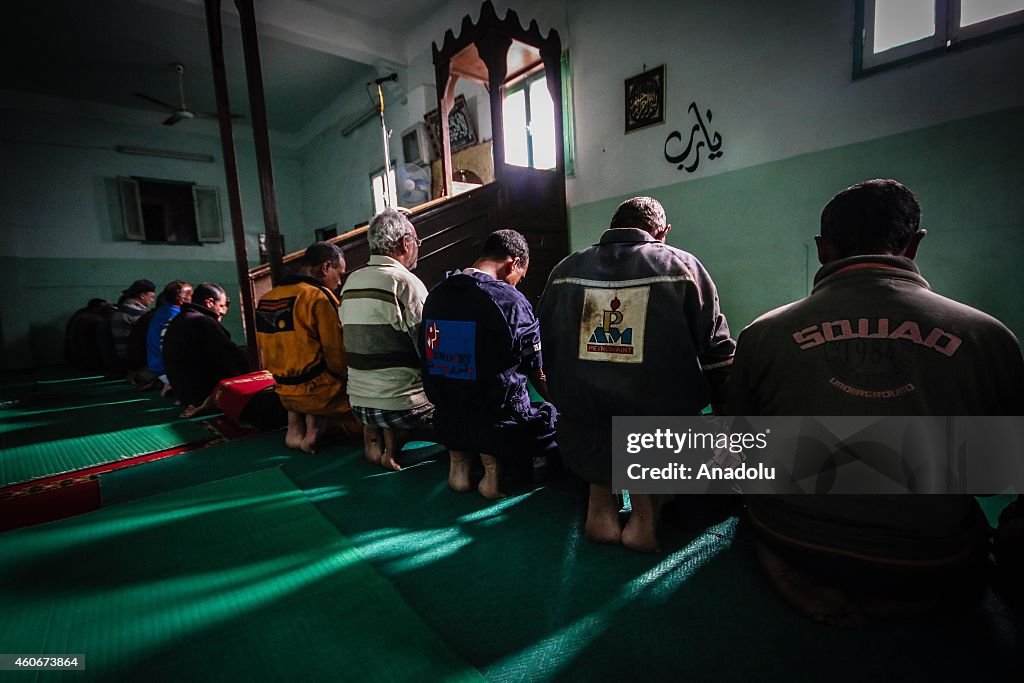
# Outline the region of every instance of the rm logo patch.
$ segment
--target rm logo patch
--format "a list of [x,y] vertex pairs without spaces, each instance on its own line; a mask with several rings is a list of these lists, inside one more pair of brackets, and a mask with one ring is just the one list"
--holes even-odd
[[578,356],[579,360],[625,363],[642,363],[644,346],[646,318],[650,291],[649,285],[615,290],[611,289],[585,288],[584,293],[583,310],[579,335],[579,351]]

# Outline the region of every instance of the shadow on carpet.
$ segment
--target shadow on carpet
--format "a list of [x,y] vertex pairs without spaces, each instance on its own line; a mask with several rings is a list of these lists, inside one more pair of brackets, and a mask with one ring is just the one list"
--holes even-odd
[[148,498],[60,522],[7,533],[0,562],[0,605],[0,643],[10,652],[84,654],[86,671],[47,672],[45,679],[74,680],[221,681],[227,680],[382,681],[482,680],[477,672],[451,652],[351,545],[276,468]]

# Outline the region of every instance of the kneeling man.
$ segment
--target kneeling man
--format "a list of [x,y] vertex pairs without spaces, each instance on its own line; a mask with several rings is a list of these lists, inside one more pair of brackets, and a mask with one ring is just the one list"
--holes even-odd
[[529,248],[523,236],[514,230],[499,230],[490,235],[474,265],[452,276],[431,290],[424,307],[422,344],[424,383],[428,396],[435,406],[434,426],[442,443],[450,449],[451,459],[448,486],[459,492],[473,489],[470,473],[477,453],[484,464],[484,475],[476,490],[486,498],[502,498],[498,480],[498,465],[502,460],[544,458],[556,451],[555,426],[557,413],[550,403],[531,404],[527,383],[528,376],[542,397],[548,395],[542,362],[539,325],[531,305],[515,286],[526,274],[529,264]]
[[349,435],[358,434],[359,428],[351,414],[346,389],[347,372],[341,325],[337,314],[338,300],[336,293],[346,266],[343,255],[335,245],[320,241],[307,248],[296,274],[290,275],[261,299],[256,310],[257,335],[264,365],[274,376],[276,391],[288,413],[288,428],[285,439],[287,447],[310,453],[315,452],[317,441],[326,433],[339,429]]
[[369,264],[350,275],[342,291],[341,316],[344,325],[349,366],[349,391],[353,412],[363,425],[366,460],[390,470],[400,470],[397,457],[405,443],[412,438],[427,436],[434,409],[425,395],[419,370],[420,362],[417,345],[423,305],[428,291],[421,280],[410,271],[417,266],[420,241],[411,222],[398,210],[386,209],[370,221],[367,235],[370,251]]

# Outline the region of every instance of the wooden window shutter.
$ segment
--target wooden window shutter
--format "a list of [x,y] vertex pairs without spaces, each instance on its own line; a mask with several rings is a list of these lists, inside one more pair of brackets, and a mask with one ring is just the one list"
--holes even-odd
[[129,177],[117,177],[122,213],[122,221],[124,238],[130,240],[145,241],[145,233],[138,182]]
[[200,242],[224,242],[224,235],[219,198],[216,186],[193,186],[192,190],[198,238]]

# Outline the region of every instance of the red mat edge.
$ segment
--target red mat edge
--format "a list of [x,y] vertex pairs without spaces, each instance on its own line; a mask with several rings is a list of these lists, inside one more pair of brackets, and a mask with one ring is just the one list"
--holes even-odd
[[11,485],[0,489],[0,532],[62,519],[99,509],[102,505],[99,484],[99,475],[113,471],[169,457],[223,443],[225,439],[211,438],[147,454],[103,464],[84,469]]

